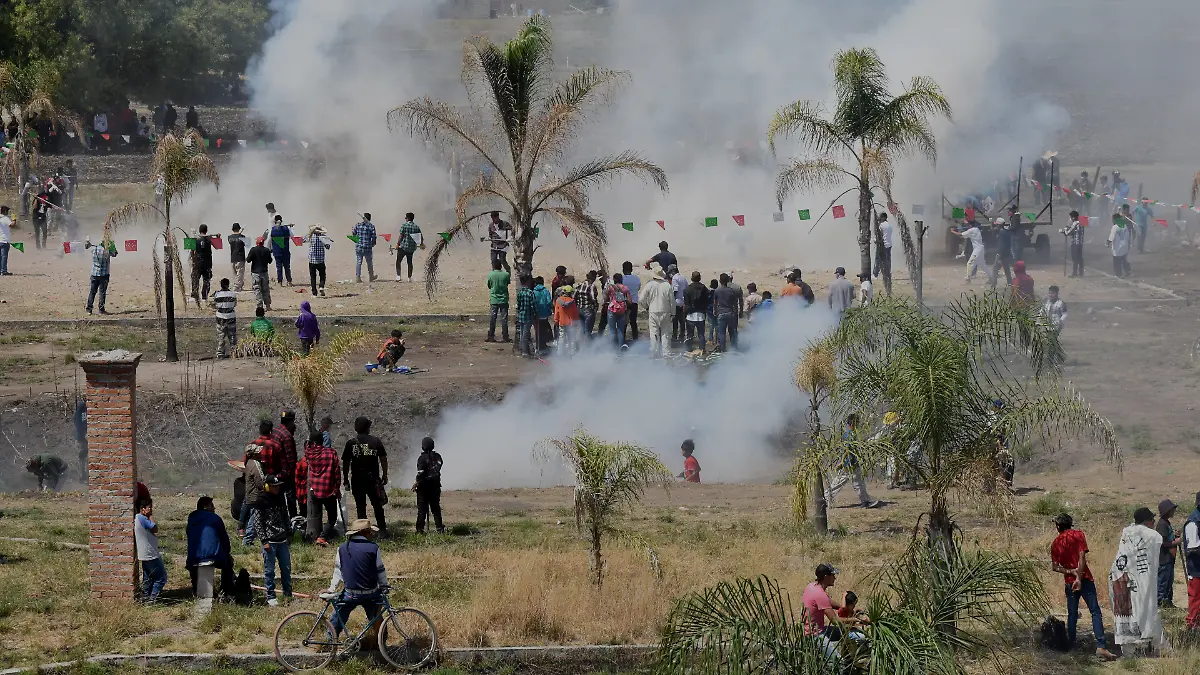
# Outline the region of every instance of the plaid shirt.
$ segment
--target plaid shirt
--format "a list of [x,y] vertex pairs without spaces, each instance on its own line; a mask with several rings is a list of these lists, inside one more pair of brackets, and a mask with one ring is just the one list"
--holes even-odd
[[259,463],[261,464],[263,473],[271,475],[282,476],[282,466],[283,454],[279,444],[272,437],[266,436],[260,436],[252,442],[261,448],[259,456]]
[[315,498],[323,499],[340,494],[341,476],[340,463],[335,451],[331,448],[309,443],[306,447],[304,456],[297,465],[297,483],[298,495],[304,495],[303,499],[307,499],[307,493],[310,488]]
[[94,245],[92,255],[92,269],[91,276],[96,277],[104,277],[110,275],[110,260],[117,255],[115,249],[106,247],[103,244],[99,245]]
[[322,241],[322,237],[316,234],[308,235],[309,264],[325,264],[326,252],[330,245]]
[[536,319],[535,302],[534,291],[529,288],[521,288],[516,295],[516,321],[519,323],[529,325],[533,324]]
[[370,221],[362,221],[354,226],[353,234],[358,240],[356,243],[356,253],[361,255],[370,252],[372,248],[376,245],[377,237],[375,226]]
[[576,286],[575,300],[579,308],[580,314],[593,314],[597,311],[598,305],[598,299],[596,298],[594,284],[585,280],[583,284]]
[[1076,245],[1082,245],[1084,242],[1084,229],[1080,222],[1081,221],[1072,221],[1070,225],[1066,229],[1066,234],[1070,239],[1070,243]]
[[403,252],[412,252],[416,250],[417,246],[415,238],[411,235],[422,234],[420,229],[413,221],[406,221],[400,226],[399,233],[399,240],[396,248]]
[[286,482],[294,481],[296,471],[297,457],[295,441],[292,433],[282,424],[276,424],[272,430],[271,437],[280,449],[280,477]]

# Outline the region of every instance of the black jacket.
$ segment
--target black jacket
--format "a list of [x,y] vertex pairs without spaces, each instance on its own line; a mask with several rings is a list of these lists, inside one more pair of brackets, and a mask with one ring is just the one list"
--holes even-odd
[[280,543],[291,539],[292,532],[287,510],[282,494],[273,495],[265,493],[259,501],[258,518],[256,527],[261,543]]
[[263,246],[255,245],[249,252],[246,257],[246,261],[250,266],[250,270],[252,274],[265,274],[269,273],[269,267],[273,259],[270,250]]
[[433,491],[440,490],[441,486],[440,478],[443,461],[439,453],[433,451],[420,453],[416,463],[416,484],[419,491]]
[[708,288],[702,282],[692,282],[685,288],[684,301],[685,313],[694,313],[698,312],[707,314],[711,305],[711,301]]

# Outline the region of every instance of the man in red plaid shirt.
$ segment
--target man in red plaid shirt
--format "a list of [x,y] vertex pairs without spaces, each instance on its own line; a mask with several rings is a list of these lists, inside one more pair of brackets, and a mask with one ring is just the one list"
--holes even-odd
[[[307,502],[307,534],[309,538],[316,537],[315,543],[324,548],[333,537],[340,494],[341,476],[340,462],[334,450],[324,445],[323,432],[317,431],[310,434],[303,458],[298,462],[296,476],[297,487],[302,502]],[[325,522],[322,528],[322,508],[325,514]]]
[[262,420],[259,427],[259,436],[251,443],[260,447],[260,452],[258,458],[264,474],[280,476],[282,472],[282,451],[279,445],[272,437],[273,423],[268,420]]
[[289,410],[285,410],[281,413],[280,424],[275,426],[270,436],[277,444],[281,451],[281,467],[279,477],[283,480],[289,518],[293,518],[298,514],[296,490],[296,476],[297,454],[294,434],[296,426],[295,413]]

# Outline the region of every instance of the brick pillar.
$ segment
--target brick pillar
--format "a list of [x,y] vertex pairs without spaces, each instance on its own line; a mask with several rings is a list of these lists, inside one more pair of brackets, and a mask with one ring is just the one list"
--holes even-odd
[[85,374],[88,423],[87,435],[89,447],[88,469],[89,581],[93,598],[135,600],[136,556],[133,528],[134,516],[133,503],[136,483],[135,402],[136,370],[142,354],[121,350],[87,354],[77,359]]

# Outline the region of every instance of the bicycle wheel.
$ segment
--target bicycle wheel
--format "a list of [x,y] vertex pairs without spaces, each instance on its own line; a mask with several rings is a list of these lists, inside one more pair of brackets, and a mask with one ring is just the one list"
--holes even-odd
[[330,663],[335,657],[340,643],[329,620],[312,611],[301,611],[289,615],[282,620],[276,629],[274,641],[274,650],[277,661],[290,672],[297,672],[319,669]]
[[437,636],[434,624],[426,614],[414,608],[393,608],[383,623],[379,636],[379,648],[384,659],[397,668],[416,669],[432,662],[435,658],[437,650]]

